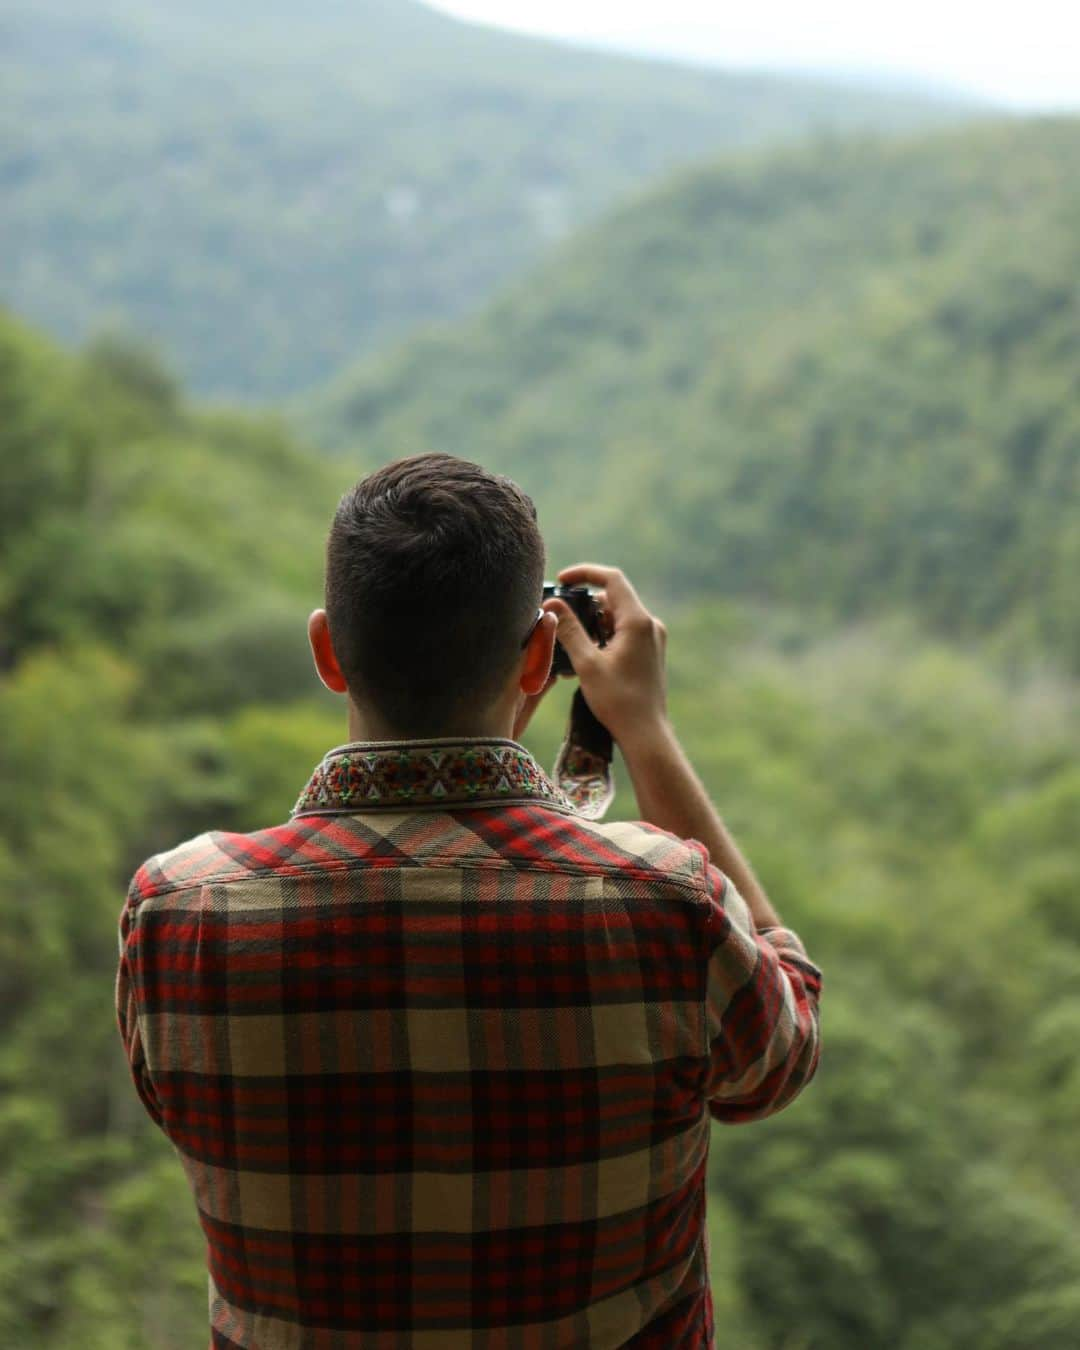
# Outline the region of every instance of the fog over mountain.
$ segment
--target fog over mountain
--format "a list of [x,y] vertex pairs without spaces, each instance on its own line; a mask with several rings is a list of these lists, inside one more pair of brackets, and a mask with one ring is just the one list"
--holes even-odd
[[472,20],[503,25],[516,31],[555,36],[603,49],[637,52],[653,58],[670,57],[707,66],[852,78],[915,88],[964,90],[1002,106],[1047,111],[1080,110],[1080,68],[1074,56],[1080,42],[1080,14],[1056,0],[1030,0],[1026,5],[988,7],[977,0],[955,0],[944,6],[934,0],[909,0],[902,12],[853,0],[821,0],[811,8],[797,0],[760,0],[753,6],[718,6],[706,0],[464,0],[430,0],[438,9]]

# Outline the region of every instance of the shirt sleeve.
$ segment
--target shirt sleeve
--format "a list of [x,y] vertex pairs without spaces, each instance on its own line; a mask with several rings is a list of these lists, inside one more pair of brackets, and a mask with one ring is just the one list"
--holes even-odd
[[821,970],[809,960],[799,936],[784,927],[756,928],[747,904],[728,877],[708,863],[710,953],[708,963],[705,1008],[708,1065],[706,1095],[711,1116],[724,1123],[742,1123],[764,1118],[786,1107],[813,1077],[819,1060],[819,998],[822,980]]
[[115,1002],[120,1036],[137,1092],[150,1116],[159,1126],[163,1125],[162,1109],[149,1075],[140,1027],[137,972],[138,968],[138,926],[137,919],[138,877],[136,873],[121,913],[119,924],[119,963],[115,991]]

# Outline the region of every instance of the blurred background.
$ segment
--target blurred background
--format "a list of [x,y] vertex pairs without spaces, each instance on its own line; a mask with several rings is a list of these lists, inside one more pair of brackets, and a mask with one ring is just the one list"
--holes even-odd
[[[1067,1350],[1080,1344],[1080,175],[1080,21],[1047,0],[999,11],[962,0],[895,7],[761,0],[746,14],[696,0],[462,0],[437,7],[406,0],[2,0],[0,41],[0,1343],[16,1350],[183,1350],[206,1343],[201,1234],[178,1162],[135,1098],[114,1025],[116,922],[130,875],[145,857],[206,829],[246,830],[284,820],[317,759],[346,738],[343,708],[315,683],[304,620],[320,599],[324,537],[339,494],[370,468],[407,452],[444,449],[512,474],[537,500],[553,570],[586,557],[622,565],[670,627],[671,706],[678,731],[781,911],[825,969],[824,1054],[816,1085],[786,1114],[749,1130],[715,1127],[708,1199],[719,1348],[767,1350]],[[552,695],[526,739],[550,767],[566,713],[567,686]],[[624,785],[615,814],[635,814]]]

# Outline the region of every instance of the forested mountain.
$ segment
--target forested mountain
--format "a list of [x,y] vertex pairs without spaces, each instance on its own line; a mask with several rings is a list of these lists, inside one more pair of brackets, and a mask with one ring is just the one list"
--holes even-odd
[[[1077,922],[1080,717],[1074,688],[1046,683],[1016,686],[903,624],[879,623],[777,652],[757,612],[716,601],[717,578],[707,594],[670,612],[671,709],[679,731],[777,903],[825,970],[823,1061],[815,1084],[785,1115],[748,1131],[715,1128],[710,1163],[709,1217],[719,1344],[753,1350],[1058,1350],[1080,1342],[1080,1084],[1073,1050],[1080,1031],[1080,927]],[[119,1048],[112,1007],[117,919],[129,875],[144,857],[205,829],[250,829],[284,819],[314,763],[345,735],[341,706],[318,691],[307,655],[303,620],[318,597],[324,535],[338,494],[361,469],[350,457],[334,463],[293,443],[276,421],[193,409],[166,373],[135,350],[109,341],[68,356],[9,319],[0,326],[0,1028],[0,1342],[26,1350],[185,1350],[206,1340],[201,1234],[177,1157],[140,1108]],[[638,575],[648,599],[707,538],[653,534],[640,542],[657,566]],[[590,478],[590,504],[657,488],[641,459]],[[566,712],[566,686],[543,706],[528,741],[550,765]],[[549,484],[547,524],[559,531],[581,480],[568,471],[562,496]],[[879,529],[889,528],[888,501],[851,501]],[[540,460],[521,461],[533,491],[545,486]],[[635,812],[624,789],[614,815]]]
[[[170,375],[134,346],[102,338],[72,358],[0,312],[0,668],[11,669],[36,651],[67,642],[105,647],[140,668],[146,704],[205,710],[298,688],[309,669],[304,636],[294,631],[295,596],[302,591],[316,599],[321,582],[318,547],[312,542],[349,473],[295,446],[277,420],[189,410]],[[201,663],[208,645],[218,652],[213,673]]]
[[466,325],[434,331],[341,377],[311,415],[322,437],[373,462],[424,447],[469,456],[520,476],[535,494],[556,560],[588,554],[621,560],[668,596],[706,592],[791,607],[824,624],[905,609],[937,633],[989,638],[1003,651],[1080,671],[1080,121],[1047,119],[887,144],[863,141],[732,160],[693,173],[612,215]]
[[0,21],[0,299],[65,339],[79,338],[111,319],[155,341],[201,391],[270,398],[324,380],[347,359],[425,321],[461,314],[523,268],[559,236],[650,176],[718,149],[832,129],[900,126],[968,114],[959,102],[803,79],[711,73],[595,53],[461,24],[409,0],[314,0],[304,5],[251,0],[5,0]]

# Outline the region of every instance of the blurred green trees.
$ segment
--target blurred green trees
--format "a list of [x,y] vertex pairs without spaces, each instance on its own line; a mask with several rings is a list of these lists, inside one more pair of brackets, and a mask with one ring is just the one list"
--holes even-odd
[[635,568],[666,596],[720,594],[812,615],[825,626],[902,610],[939,635],[991,642],[1000,657],[1019,664],[1042,658],[1080,674],[1080,513],[1080,193],[1074,168],[1080,157],[1080,120],[1017,122],[892,144],[835,142],[697,169],[614,213],[471,322],[426,336],[345,373],[309,411],[310,426],[326,443],[382,459],[430,444],[520,476],[536,497],[554,559],[572,561],[583,548]]
[[[713,1131],[710,1224],[719,1345],[757,1350],[1061,1350],[1080,1343],[1080,909],[1076,563],[1078,487],[1076,237],[1066,165],[1076,129],[1055,124],[952,143],[947,173],[928,148],[837,151],[691,178],[608,235],[608,268],[597,241],[567,255],[559,284],[505,300],[460,337],[434,337],[366,372],[341,408],[362,455],[333,461],[297,446],[278,420],[195,410],[156,361],[112,338],[67,357],[9,319],[0,326],[0,1341],[23,1350],[181,1350],[206,1336],[200,1232],[178,1163],[135,1099],[112,1022],[117,918],[128,878],[142,858],[208,828],[247,829],[284,819],[316,759],[346,736],[342,709],[315,684],[303,624],[319,598],[324,535],[338,495],[371,463],[416,448],[449,448],[513,471],[538,499],[556,565],[590,554],[616,558],[669,621],[672,716],[699,769],[780,909],[825,969],[823,1058],[816,1083],[786,1114],[756,1127]],[[551,764],[570,692],[561,686],[540,711],[528,742]],[[833,313],[812,295],[810,265],[837,295]],[[616,812],[635,811],[624,782]]]
[[715,151],[832,129],[900,128],[974,116],[983,109],[955,97],[832,80],[699,70],[587,51],[460,22],[412,0],[308,0],[304,7],[251,0],[194,0],[171,6],[156,0],[6,0],[0,22],[0,232],[0,298],[60,337],[83,338],[107,315],[160,343],[200,391],[250,399],[280,397],[323,381],[344,362],[432,321],[451,319],[483,302],[500,283],[525,271],[556,240],[656,174]]
[[253,716],[303,689],[307,667],[303,603],[318,600],[318,527],[334,500],[335,474],[293,448],[276,425],[188,413],[170,379],[145,354],[109,340],[68,359],[6,318],[0,325],[0,567],[4,673],[0,678],[0,1230],[0,1341],[13,1347],[180,1349],[205,1340],[205,1279],[201,1272],[201,1240],[187,1186],[168,1145],[144,1120],[121,1058],[110,1003],[117,956],[116,926],[125,879],[144,856],[211,822],[250,819],[253,807],[269,805],[271,775],[300,779],[340,728],[324,708],[308,705],[289,733],[266,738],[279,752],[265,769],[249,751]]

